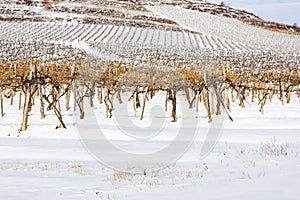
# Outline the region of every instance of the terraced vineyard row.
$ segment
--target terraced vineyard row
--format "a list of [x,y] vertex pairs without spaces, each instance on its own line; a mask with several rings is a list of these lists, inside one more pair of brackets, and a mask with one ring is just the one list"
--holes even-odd
[[270,51],[277,52],[300,53],[300,37],[296,35],[290,35],[273,31],[268,30],[249,25],[238,20],[209,14],[192,10],[184,9],[179,7],[167,6],[148,6],[147,8],[157,14],[166,18],[174,21],[190,30],[194,30],[203,33],[207,35],[212,35],[217,38],[221,38],[227,41],[232,41],[239,44],[244,44],[244,48],[248,49],[250,45],[253,50],[257,50]]
[[217,49],[240,50],[250,50],[250,48],[243,44],[224,40],[215,37],[204,35],[200,33],[195,33],[184,31],[169,31],[157,29],[143,28],[122,26],[104,25],[92,25],[68,23],[35,23],[25,22],[21,23],[17,22],[4,22],[0,24],[0,39],[10,41],[26,41],[30,40],[35,41],[45,41],[59,43],[83,42],[89,44],[101,43],[114,44],[131,44],[147,46],[155,46],[169,48],[171,47],[200,49],[198,48]]

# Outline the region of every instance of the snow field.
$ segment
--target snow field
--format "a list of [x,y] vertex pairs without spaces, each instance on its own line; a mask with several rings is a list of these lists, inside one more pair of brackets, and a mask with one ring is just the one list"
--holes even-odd
[[[297,199],[299,192],[297,188],[300,179],[299,166],[300,138],[299,134],[300,126],[298,122],[300,118],[300,108],[298,100],[293,99],[291,103],[282,107],[280,101],[274,101],[266,105],[264,115],[258,113],[259,107],[256,103],[247,106],[243,109],[234,104],[231,112],[234,119],[234,123],[225,118],[222,136],[212,152],[204,159],[199,159],[199,153],[209,126],[205,114],[205,108],[200,107],[198,115],[195,111],[193,118],[197,117],[199,121],[198,135],[190,149],[179,160],[156,172],[148,172],[137,175],[115,171],[96,161],[87,152],[81,144],[79,137],[76,132],[73,109],[64,112],[63,117],[69,129],[53,129],[58,123],[51,112],[46,111],[46,117],[43,121],[39,119],[39,106],[34,106],[30,114],[28,132],[17,133],[21,117],[20,112],[5,99],[5,117],[0,119],[0,199],[126,199],[175,199],[197,199],[201,198],[212,199],[238,199],[242,196],[246,199],[263,199],[267,198],[278,199]],[[149,151],[149,148],[160,147],[172,140],[175,133],[180,124],[180,108],[179,111],[179,123],[170,123],[170,113],[166,112],[166,128],[159,137],[153,139],[143,146],[136,144],[119,130],[115,126],[114,119],[105,119],[105,107],[96,103],[95,111],[100,123],[107,132],[107,137],[116,145],[130,147],[132,151]],[[139,122],[140,109],[135,115],[129,104],[129,116],[134,123],[142,123],[141,127],[151,122],[150,115],[151,106],[162,105],[160,95],[156,98],[146,103],[145,121]],[[287,155],[283,154],[275,155],[268,151],[269,143],[274,144],[275,148],[286,148]],[[123,100],[126,100],[126,95],[122,94]],[[153,113],[151,117],[160,117]],[[64,107],[63,100],[60,106]]]
[[94,44],[100,43],[101,44],[126,44],[145,45],[143,46],[151,45],[168,48],[174,47],[183,48],[190,48],[199,49],[203,48],[214,49],[225,49],[236,50],[233,43],[219,38],[213,37],[199,33],[191,33],[184,31],[167,31],[158,29],[105,25],[91,25],[65,22],[61,23],[43,22],[34,23],[36,22],[0,22],[0,39],[9,41],[13,41],[17,40],[22,41],[43,41],[64,43],[81,42],[89,44],[93,43]]
[[[196,11],[186,9],[175,6],[147,6],[147,9],[157,14],[163,18],[167,18],[176,22],[181,26],[189,30],[200,32],[209,37],[208,40],[210,40],[214,38],[218,38],[231,43],[240,43],[249,48],[257,50],[273,51],[278,52],[300,53],[299,51],[300,47],[300,37],[295,35],[290,35],[258,28],[254,26],[246,24],[238,20]],[[212,42],[210,45],[216,48],[217,42]]]

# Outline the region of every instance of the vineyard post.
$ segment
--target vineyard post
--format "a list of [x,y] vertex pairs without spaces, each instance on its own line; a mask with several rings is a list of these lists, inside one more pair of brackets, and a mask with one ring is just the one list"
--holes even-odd
[[252,92],[251,102],[254,103],[255,95],[256,93],[255,86],[253,87],[252,85],[252,89],[251,94]]
[[10,97],[10,105],[13,105],[14,95],[15,97],[15,92],[13,90]]
[[199,110],[199,106],[200,98],[199,97],[200,95],[198,91],[196,94],[196,103],[195,108],[196,106],[196,111],[198,114]]
[[98,98],[99,104],[102,104],[103,103],[103,99],[102,95],[103,97],[102,92],[102,87],[99,87],[98,90]]
[[35,70],[32,63],[31,62],[29,63],[30,69],[28,79],[27,81],[29,82],[25,83],[26,90],[25,91],[25,98],[23,112],[23,117],[21,127],[19,130],[20,132],[23,131],[27,130],[28,118],[29,113],[31,109],[32,97],[32,82],[31,82],[33,78],[34,74],[34,70]]
[[22,92],[23,94],[22,90],[20,90],[19,99],[18,110],[21,110],[22,98]]
[[59,113],[61,116],[61,110],[60,101],[60,97],[59,99],[60,95],[60,90],[56,90],[56,100],[57,98],[55,105],[56,106]]
[[112,100],[112,96],[110,91],[111,90],[107,88],[106,87],[105,92],[104,102],[106,106],[106,118],[111,118],[112,116],[113,105]]
[[40,118],[43,119],[45,118],[45,111],[44,107],[43,94],[42,88],[41,84],[38,84],[39,97],[40,101]]
[[30,111],[31,97],[32,87],[31,83],[27,83],[27,89],[26,89],[24,105],[23,112],[23,117],[21,127],[19,130],[20,131],[25,131],[27,128],[28,119],[29,109]]
[[142,112],[140,118],[141,121],[143,118],[145,107],[146,101],[147,99],[148,89],[147,89],[144,96],[143,103]]
[[169,99],[170,97],[168,89],[166,92],[165,106],[165,112],[167,112],[167,108]]
[[211,97],[209,98],[210,104],[209,103],[210,107],[210,112],[211,114],[215,114],[216,112],[215,111],[214,102],[215,104],[214,93],[213,92],[209,92],[209,94],[207,94]]
[[242,92],[241,90],[239,87],[238,92],[237,94],[240,101],[239,105],[240,107],[245,108],[244,99],[245,101],[245,88],[242,89]]
[[121,95],[121,91],[119,89],[117,92],[117,97],[119,104],[120,104],[124,103],[122,101]]
[[189,88],[185,88],[187,89],[184,89],[186,99],[189,105],[190,110],[193,106],[193,101],[191,101],[190,95]]
[[80,119],[84,119],[84,98],[82,97],[81,96],[78,100],[78,105],[80,112]]
[[68,111],[69,110],[70,98],[70,92],[71,94],[70,89],[68,89],[65,95],[65,101],[66,99],[65,107],[65,111]]
[[172,95],[171,99],[172,101],[172,115],[173,119],[172,122],[177,122],[177,118],[176,109],[177,105],[175,104],[177,104],[176,99],[176,93],[177,93],[174,89],[172,93],[171,91]]
[[217,106],[216,104],[217,110],[215,114],[217,115],[221,115],[220,104],[219,100],[218,102],[217,100]]
[[231,107],[230,104],[229,93],[231,92],[227,87],[226,85],[225,92],[224,90],[225,94],[226,107],[230,112]]
[[76,111],[77,97],[77,90],[75,85],[73,85],[73,111],[75,112]]
[[140,107],[140,100],[139,93],[138,90],[135,94],[135,100],[136,104],[135,107],[136,109]]
[[211,123],[212,122],[211,111],[210,109],[211,105],[210,107],[211,102],[210,101],[210,97],[209,99],[210,96],[208,88],[206,88],[206,106],[208,117],[208,122]]
[[285,94],[286,98],[286,103],[289,104],[291,99],[291,96],[289,91],[291,86],[288,86],[286,90],[286,96]]
[[94,107],[94,101],[92,100],[94,100],[95,86],[95,82],[93,81],[91,85],[91,91],[92,89],[90,96],[89,94],[89,99],[90,107]]
[[0,114],[2,118],[4,116],[3,103],[2,91],[0,89]]

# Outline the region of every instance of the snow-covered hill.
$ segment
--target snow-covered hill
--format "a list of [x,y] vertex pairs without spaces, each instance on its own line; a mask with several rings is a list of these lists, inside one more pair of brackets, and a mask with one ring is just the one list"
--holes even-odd
[[[156,0],[152,1],[136,0],[67,0],[1,0],[0,5],[0,61],[1,65],[0,92],[0,199],[16,200],[23,199],[49,200],[56,199],[196,199],[299,199],[300,168],[300,110],[299,101],[300,37],[298,28],[264,21],[251,13],[197,0],[187,1]],[[95,125],[104,137],[96,140],[94,132]],[[217,113],[221,106],[223,115],[213,115],[211,124],[211,115]],[[190,87],[177,87],[183,82]],[[107,118],[109,112],[113,112],[113,118]],[[78,112],[85,118],[78,120]],[[20,129],[21,120],[25,127]]]
[[[259,18],[246,12],[227,9],[227,13],[235,13],[234,16],[224,16],[225,11],[223,7],[203,2],[194,2],[189,4],[185,2],[174,2],[170,3],[163,1],[147,2],[105,1],[100,3],[89,1],[85,3],[65,1],[60,2],[8,1],[1,4],[3,11],[0,36],[2,43],[17,41],[19,43],[31,41],[39,41],[70,46],[80,49],[93,56],[99,54],[98,49],[108,45],[111,49],[106,50],[108,54],[118,52],[114,46],[120,47],[128,45],[139,48],[150,47],[167,49],[175,52],[179,49],[187,49],[197,52],[211,50],[237,52],[255,52],[259,53],[270,52],[276,52],[280,54],[299,54],[300,36],[271,31],[244,23],[245,20],[260,20]],[[15,51],[20,53],[19,57],[26,57],[31,52]],[[8,55],[6,47],[1,52],[1,57]],[[200,9],[194,9],[193,5],[197,5]],[[6,45],[8,49],[13,47]],[[12,53],[11,57],[16,58]],[[205,9],[201,11],[200,7]]]

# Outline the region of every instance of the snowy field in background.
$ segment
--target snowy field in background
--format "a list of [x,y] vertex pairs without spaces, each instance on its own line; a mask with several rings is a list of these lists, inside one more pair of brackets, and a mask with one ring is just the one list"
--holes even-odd
[[300,45],[300,37],[298,36],[285,34],[281,33],[258,28],[254,26],[246,24],[236,19],[227,18],[220,16],[212,15],[208,13],[204,13],[192,10],[184,9],[179,7],[169,6],[147,6],[146,8],[164,18],[177,22],[180,26],[190,30],[196,31],[204,34],[205,35],[212,36],[230,41],[231,42],[244,44],[247,46],[252,46],[252,49],[257,50],[263,50],[276,52],[291,53],[299,53]]
[[[138,199],[252,199],[299,199],[300,171],[300,106],[298,98],[294,98],[291,104],[286,104],[283,108],[280,102],[276,100],[266,105],[264,114],[259,113],[257,102],[246,105],[246,109],[239,108],[237,101],[232,107],[233,122],[226,118],[224,123],[222,136],[213,151],[204,159],[198,159],[202,143],[209,127],[203,106],[193,117],[199,118],[198,135],[190,149],[176,162],[157,172],[148,172],[144,175],[136,175],[119,172],[111,169],[93,159],[83,146],[77,133],[72,108],[63,114],[68,130],[54,129],[58,122],[51,112],[47,111],[46,119],[39,120],[39,106],[34,106],[29,117],[29,130],[19,134],[17,130],[20,126],[21,114],[14,106],[9,106],[9,101],[5,99],[5,117],[0,119],[0,199],[10,200],[17,199],[30,199],[34,200],[49,199]],[[171,118],[167,112],[166,119],[166,130],[154,141],[157,146],[163,145],[167,141],[173,140],[176,128],[180,127],[180,123],[171,123]],[[96,104],[95,110],[101,124],[109,130],[114,120],[105,118],[105,110],[103,105]],[[132,142],[121,136],[121,131],[115,130],[109,139],[116,145],[126,142]],[[145,120],[141,123],[147,123],[149,116],[150,102],[146,105]],[[145,144],[142,148],[131,143],[137,152],[146,150],[150,147]],[[139,122],[138,116],[130,115],[133,121]],[[156,100],[151,101],[154,105]]]

